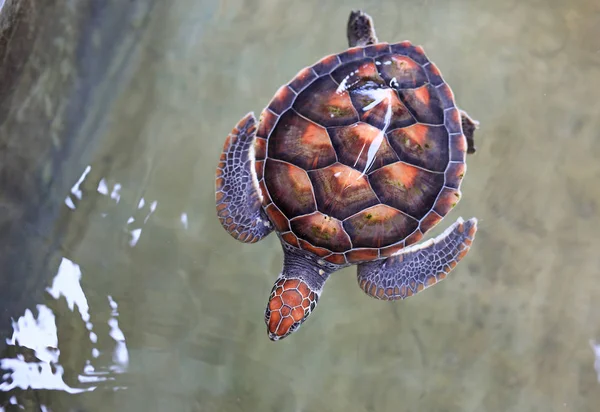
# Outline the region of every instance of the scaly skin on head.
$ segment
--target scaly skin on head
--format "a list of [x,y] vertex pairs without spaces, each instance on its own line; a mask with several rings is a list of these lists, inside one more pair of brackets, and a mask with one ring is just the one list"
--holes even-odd
[[280,340],[297,330],[314,310],[321,294],[324,284],[334,270],[318,263],[316,256],[309,256],[308,252],[296,251],[285,249],[284,254],[284,263],[282,272],[277,279],[272,289],[265,312],[265,322],[267,326],[269,338],[274,341]]

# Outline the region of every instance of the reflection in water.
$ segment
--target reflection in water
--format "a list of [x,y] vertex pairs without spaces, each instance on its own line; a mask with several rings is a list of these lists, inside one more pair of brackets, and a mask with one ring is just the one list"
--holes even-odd
[[[147,223],[152,214],[156,211],[159,202],[155,200],[150,202],[148,208],[149,210],[143,219],[139,222],[132,216],[127,219],[128,230],[130,235],[129,244],[132,247],[136,246],[142,233],[142,226]],[[71,189],[70,195],[65,198],[65,203],[69,209],[74,210],[77,208],[74,201],[71,196],[74,196],[78,201],[82,200],[82,191],[80,188],[81,185],[92,170],[91,166],[88,165],[78,180]],[[116,182],[110,190],[104,177],[99,181],[96,191],[102,195],[108,196],[118,204],[121,199],[121,193],[122,185]],[[142,210],[146,205],[146,201],[143,197],[138,201],[137,210]],[[187,215],[184,213],[181,218],[184,227],[187,227]],[[101,217],[107,217],[108,213],[101,213]]]
[[[70,386],[63,380],[64,369],[59,362],[60,353],[56,317],[52,310],[45,305],[37,305],[37,319],[28,308],[24,315],[12,323],[14,332],[11,338],[6,340],[8,344],[31,352],[31,356],[26,356],[20,353],[14,358],[0,359],[0,369],[5,371],[0,384],[0,391],[9,391],[15,388],[26,389],[41,389],[60,390],[70,393],[79,393],[96,389],[99,383],[114,382],[117,375],[127,371],[129,359],[125,338],[118,325],[118,304],[108,295],[108,303],[112,309],[108,324],[110,330],[109,335],[115,342],[111,364],[107,366],[94,366],[91,359],[85,360],[85,366],[78,376],[79,387]],[[70,311],[75,312],[75,306],[89,333],[89,339],[93,346],[98,340],[91,318],[87,299],[80,283],[82,273],[79,266],[64,257],[52,284],[47,290],[48,294],[57,300],[64,298]],[[100,357],[100,351],[94,346],[91,353],[91,358],[96,359]]]
[[[362,90],[356,90],[357,94],[367,96],[372,99],[372,102],[361,109],[365,112],[367,112],[382,103],[385,105],[385,111],[384,122],[382,127],[377,135],[370,144],[368,148],[366,164],[360,176],[367,174],[366,173],[370,170],[371,166],[375,161],[376,155],[384,139],[390,125],[392,114],[392,99],[391,94],[395,92],[390,89],[366,89]],[[362,155],[364,148],[363,146],[354,165],[356,167],[357,164]]]
[[[117,182],[113,187],[112,191],[110,191],[110,197],[116,201],[117,204],[120,200],[120,195],[121,185]],[[98,185],[97,191],[101,194],[105,195],[109,195],[109,191],[105,178],[101,179]]]
[[[133,247],[137,244],[140,238],[142,231],[142,227],[135,227],[140,224],[134,225],[136,221],[132,215],[127,221],[128,228],[130,227],[129,231],[131,237],[129,241],[129,246]],[[154,213],[157,207],[158,203],[157,201],[152,201],[149,206],[149,211],[144,218],[142,224],[146,224],[151,215]],[[136,209],[141,210],[145,205],[145,199],[141,198]]]
[[[377,136],[370,141],[367,150],[367,158],[366,163],[361,173],[357,178],[358,179],[367,173],[376,159],[377,154],[389,129],[392,116],[392,104],[394,91],[388,87],[384,88],[379,84],[369,81],[364,84],[359,84],[363,79],[360,75],[360,70],[356,69],[344,77],[337,88],[336,93],[340,95],[348,91],[352,94],[368,98],[371,102],[362,108],[362,112],[368,112],[383,103],[384,114],[383,123],[379,129]],[[353,166],[355,168],[362,157],[367,143],[365,143],[359,152],[356,160]],[[390,82],[389,87],[398,87],[397,81],[394,76]],[[376,59],[375,64],[380,65],[383,63]],[[386,61],[382,64],[391,65],[391,61]],[[352,186],[350,183],[347,187]],[[335,116],[331,113],[331,117]],[[335,177],[338,177],[336,173]]]
[[182,224],[184,229],[188,229],[188,216],[185,212],[181,214],[180,220]]
[[[61,320],[71,324],[74,320],[64,313],[57,315],[48,305],[38,304],[35,311],[27,309],[24,314],[12,323],[13,336],[5,341],[14,348],[17,355],[0,359],[0,391],[7,392],[17,389],[25,390],[30,389],[55,390],[71,394],[90,392],[100,388],[116,391],[126,389],[126,385],[120,385],[117,380],[118,376],[127,373],[130,360],[125,335],[119,326],[118,302],[110,295],[105,296],[109,315],[103,326],[98,328],[98,322],[94,322],[89,303],[81,283],[82,271],[80,265],[63,256],[50,286],[46,288],[47,295],[56,301],[64,300],[70,313],[75,314],[84,323],[88,340],[91,347],[80,371],[75,371],[61,364],[61,346],[69,346],[75,342],[61,342],[59,330]],[[125,228],[129,236],[128,245],[133,248],[139,242],[143,227],[157,210],[159,202],[141,197],[136,206],[133,215],[126,219]],[[81,188],[86,185],[93,167],[88,165],[72,187],[64,202],[71,214],[78,211],[80,202],[89,201],[92,196]],[[120,204],[122,185],[117,182],[109,184],[106,178],[101,178],[94,190],[102,197],[112,199],[113,205]],[[188,213],[181,213],[180,220],[184,229],[188,227]],[[17,396],[10,396],[9,404],[22,406]],[[76,375],[75,384],[67,382],[66,375]],[[103,218],[110,218],[113,213],[109,211],[98,213]],[[97,329],[104,331],[104,337],[97,335]],[[50,410],[45,405],[40,405],[41,410]],[[76,344],[81,347],[87,346],[81,341]],[[112,345],[106,343],[106,337],[112,341]],[[3,405],[0,404],[0,412],[4,412]]]
[[[80,188],[81,185],[91,170],[91,167],[88,165],[81,176],[71,189],[71,194],[81,201],[82,198],[82,192]],[[76,207],[73,201],[70,197],[65,198],[65,203],[69,208],[74,210]]]
[[590,340],[590,345],[594,353],[595,358],[594,367],[597,373],[597,377],[599,384],[600,382],[600,344],[599,344],[594,340]]

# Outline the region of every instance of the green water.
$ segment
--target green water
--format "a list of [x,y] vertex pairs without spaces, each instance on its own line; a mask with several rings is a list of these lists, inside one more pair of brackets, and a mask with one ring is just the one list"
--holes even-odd
[[[26,319],[55,325],[59,355],[52,351],[43,358],[63,369],[58,390],[48,390],[48,378],[29,391],[12,387],[16,377],[6,373],[0,403],[6,410],[99,411],[478,411],[597,411],[600,407],[600,384],[592,344],[600,338],[600,98],[600,4],[593,1],[329,1],[217,0],[72,2],[54,0],[32,8],[8,38],[14,61],[1,56],[5,73],[0,109],[1,245],[0,305],[2,340],[14,335],[10,320]],[[316,313],[292,336],[276,344],[268,340],[262,314],[272,285],[281,268],[282,252],[275,235],[251,246],[234,241],[220,226],[214,210],[214,172],[225,136],[247,111],[260,112],[280,85],[323,56],[346,49],[345,24],[351,9],[360,7],[374,17],[379,39],[392,42],[408,39],[423,46],[453,89],[459,105],[482,123],[476,137],[478,152],[469,157],[462,202],[433,232],[439,233],[459,216],[479,218],[479,232],[470,252],[446,281],[406,301],[390,303],[368,298],[357,286],[353,267],[337,273],[328,282]],[[18,347],[6,345],[4,358],[35,362],[37,337]],[[22,0],[22,12],[34,3]],[[17,60],[18,70],[5,68]]]

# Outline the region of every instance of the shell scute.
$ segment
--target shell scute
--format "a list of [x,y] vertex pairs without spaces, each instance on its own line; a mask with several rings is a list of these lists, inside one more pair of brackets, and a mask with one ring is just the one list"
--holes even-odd
[[297,236],[292,232],[286,232],[281,235],[282,239],[287,243],[298,248],[300,247]]
[[434,86],[436,86],[440,85],[444,83],[441,73],[437,66],[433,63],[431,61],[431,63],[425,66],[425,72],[427,76],[429,83],[430,83]]
[[418,229],[417,228],[414,232],[405,239],[405,246],[409,246],[418,242],[423,238],[424,234]]
[[383,204],[380,204],[375,206],[365,209],[344,221],[344,227],[350,236],[354,247],[375,248],[379,248],[390,245],[405,237],[411,233],[418,227],[419,223],[416,219],[410,217],[396,209]]
[[334,80],[343,88],[353,90],[358,89],[370,83],[373,85],[385,86],[385,80],[380,75],[375,64],[374,60],[370,58],[366,58],[346,64],[342,65],[333,72],[331,74]]
[[264,168],[264,161],[260,161],[256,160],[254,165],[256,176],[259,181],[263,178]]
[[463,178],[466,171],[466,164],[462,162],[450,162],[447,169],[446,173],[446,177],[445,186],[456,189],[460,188],[461,183]]
[[440,191],[444,184],[444,174],[440,173],[435,173],[421,169],[403,162],[397,162],[374,171],[369,177],[371,185],[378,195],[382,202],[395,208],[403,212],[416,219],[422,218],[432,207]]
[[338,92],[338,84],[329,76],[325,76],[316,80],[301,93],[296,100],[293,107],[300,114],[314,122],[326,127],[348,125],[355,123],[358,119],[357,113],[353,106],[349,93],[344,90]]
[[[265,207],[272,203],[272,200],[269,194],[269,192],[266,186],[264,178],[263,179],[259,181],[259,190],[262,197],[262,205]],[[264,172],[264,168],[263,166],[263,170]]]
[[438,214],[443,217],[453,208],[454,208],[459,201],[461,196],[461,193],[459,189],[455,189],[444,187],[439,196],[437,200],[433,209]]
[[257,137],[256,137],[253,144],[254,146],[255,160],[264,160],[266,157],[266,142],[267,142],[265,138]]
[[414,117],[405,105],[400,100],[395,90],[389,89],[369,90],[351,92],[351,99],[360,114],[360,119],[364,122],[368,123],[382,130],[389,130],[414,124],[415,122]]
[[419,64],[424,65],[428,63],[428,60],[422,47],[420,46],[414,46],[410,46],[405,48],[405,55],[409,57]]
[[297,93],[299,93],[303,90],[318,77],[314,70],[310,67],[306,67],[297,73],[293,80],[289,84],[290,88]]
[[382,56],[380,55],[391,53],[390,46],[388,43],[380,43],[376,44],[367,46],[364,48],[364,52],[366,57],[371,57]]
[[311,183],[305,170],[286,162],[279,161],[270,158],[266,160],[264,173],[266,185],[272,200],[285,215],[288,219],[316,211],[316,207]]
[[444,121],[444,125],[450,134],[462,133],[461,119],[459,111],[456,107],[453,107],[445,110]]
[[441,221],[443,217],[439,215],[439,214],[432,210],[421,220],[419,228],[423,234],[427,233],[427,232]]
[[274,113],[267,109],[266,109],[261,112],[260,119],[256,134],[257,138],[268,138],[272,130],[275,126],[279,117]]
[[363,57],[364,57],[364,48],[362,47],[353,47],[348,49],[344,52],[339,54],[338,56],[341,63],[345,63],[359,59]]
[[439,95],[443,110],[455,107],[454,100],[454,95],[452,91],[449,86],[445,83],[444,83],[436,87]]
[[276,229],[281,232],[285,232],[290,230],[289,221],[286,217],[274,204],[270,204],[265,210],[265,211],[269,218],[274,224]]
[[280,115],[290,108],[292,104],[296,97],[295,91],[291,89],[288,85],[284,85],[277,91],[274,97],[268,107],[269,110],[278,115]]
[[390,45],[390,49],[391,53],[403,55],[408,55],[411,49],[414,47],[410,41],[405,41],[393,44]]
[[331,251],[325,248],[318,247],[314,246],[305,240],[303,239],[299,239],[300,247],[305,250],[314,254],[321,257],[329,256],[331,253]]
[[315,246],[327,248],[334,252],[343,252],[353,248],[350,239],[345,231],[341,221],[325,214],[318,212],[312,214],[296,218],[291,221],[292,230],[302,238],[308,241]]
[[319,125],[306,119],[294,111],[290,110],[280,117],[280,127],[275,128],[271,139],[269,139],[269,153],[272,158],[286,161],[300,167],[305,170],[320,168],[330,165],[336,162],[336,153],[330,139],[326,129]]
[[312,67],[315,72],[318,76],[323,76],[323,75],[331,73],[335,68],[341,64],[341,62],[337,54],[334,54],[327,56],[322,59],[314,65]]
[[378,204],[379,200],[370,185],[366,176],[354,168],[338,163],[326,168],[309,172],[309,177],[313,183],[316,201],[320,211],[336,218],[342,220],[368,207]]
[[[329,130],[329,134],[334,147],[338,155],[339,161],[344,164],[365,173],[375,170],[388,164],[399,160],[398,156],[389,144],[385,136],[381,130],[366,123],[360,122],[349,126],[333,128]],[[365,147],[369,147],[371,152],[364,150]]]
[[380,253],[381,257],[389,257],[396,253],[405,247],[405,243],[404,240],[402,241],[397,243],[391,246],[386,247],[381,249]]
[[346,260],[345,255],[343,254],[334,253],[329,256],[325,257],[325,259],[327,262],[339,265],[343,265],[347,263]]
[[402,89],[398,92],[402,101],[418,122],[435,125],[439,125],[444,123],[444,109],[442,108],[440,99],[438,94],[432,86],[428,84],[422,86],[414,89]]
[[423,86],[428,80],[425,72],[421,65],[410,58],[405,56],[395,54],[391,54],[375,60],[380,72],[387,84],[396,89],[415,88]]
[[449,136],[445,126],[431,126],[418,123],[408,127],[396,129],[389,132],[387,136],[390,144],[399,155],[399,159],[405,162],[436,172],[444,172],[449,160]]
[[464,163],[468,147],[466,137],[461,133],[457,133],[449,136],[450,142],[450,161],[459,162]]
[[345,253],[346,259],[349,263],[355,263],[377,259],[379,256],[379,249],[354,249]]

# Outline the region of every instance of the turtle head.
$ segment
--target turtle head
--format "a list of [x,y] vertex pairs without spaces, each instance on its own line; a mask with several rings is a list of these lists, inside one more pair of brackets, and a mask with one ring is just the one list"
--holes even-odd
[[315,308],[319,299],[320,290],[313,290],[306,281],[296,278],[290,278],[281,274],[273,286],[265,312],[265,322],[267,326],[269,338],[273,341],[281,340],[297,330]]

